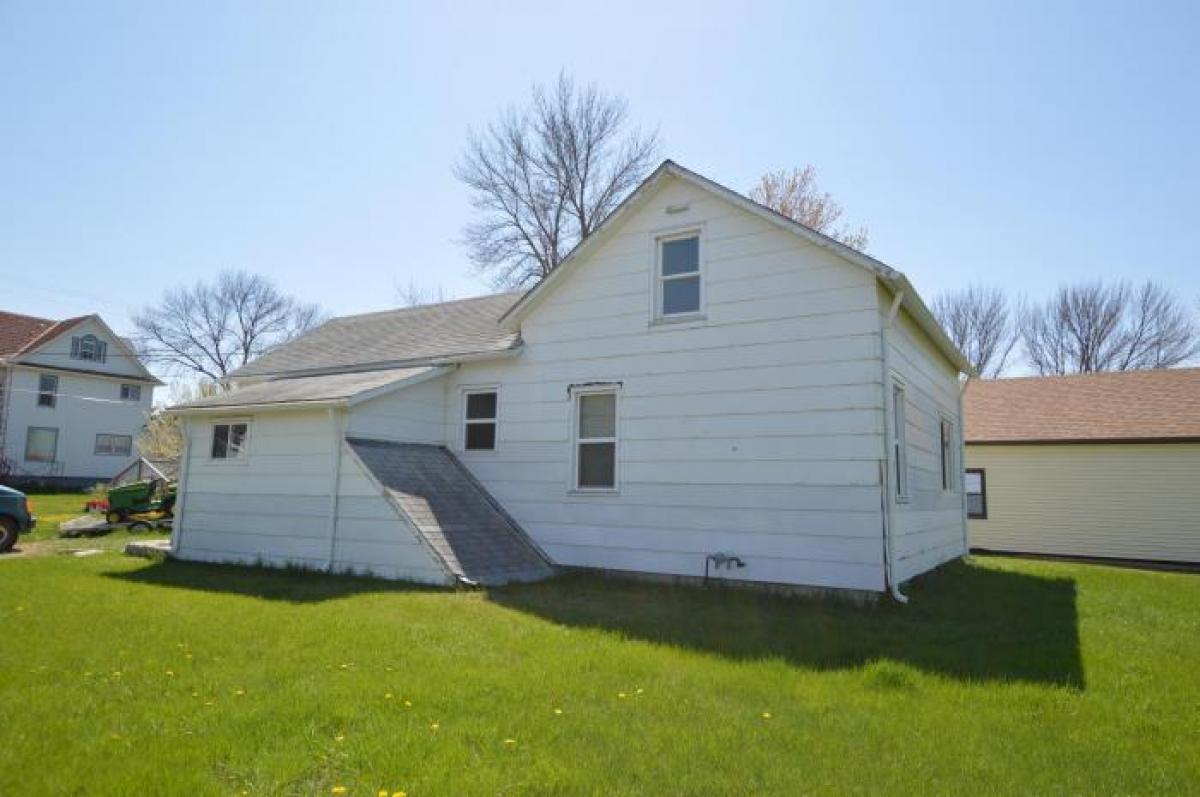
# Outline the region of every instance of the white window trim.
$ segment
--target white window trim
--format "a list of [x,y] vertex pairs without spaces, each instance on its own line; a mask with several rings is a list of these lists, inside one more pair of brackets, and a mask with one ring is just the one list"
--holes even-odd
[[[93,455],[96,456],[116,456],[127,457],[132,455],[133,449],[133,435],[114,433],[97,433],[95,437]],[[120,439],[129,441],[129,446],[127,451],[121,452],[115,450],[101,451],[99,444],[101,437],[106,437],[112,440]]]
[[[23,453],[23,461],[28,462],[34,462],[42,464],[51,464],[57,462],[57,450],[60,437],[60,429],[57,427],[33,426],[28,426],[26,432],[26,436],[25,447]],[[29,451],[30,433],[35,430],[54,431],[54,447],[50,460],[29,458]]]
[[[897,481],[892,491],[894,499],[897,503],[906,503],[911,499],[907,439],[907,386],[903,380],[893,374],[889,400],[891,419],[892,439],[889,443],[892,458],[893,476]],[[897,391],[901,400],[899,414],[897,410]]]
[[[706,320],[707,279],[705,225],[701,223],[656,230],[650,234],[651,242],[651,315],[652,325],[665,325]],[[662,286],[664,282],[676,279],[691,278],[692,273],[662,277],[662,243],[686,238],[697,237],[697,273],[699,280],[699,297],[698,310],[691,312],[666,314],[662,312],[663,291]]]
[[[45,410],[53,410],[57,408],[57,402],[61,381],[57,375],[53,374],[38,373],[38,388],[36,396],[35,405],[37,408]],[[53,390],[47,391],[42,390],[40,381],[44,378],[49,378],[54,380],[54,386]],[[51,404],[42,404],[42,398],[45,394],[51,396]]]
[[[205,458],[208,463],[220,466],[241,466],[246,464],[250,458],[252,452],[253,438],[253,424],[251,418],[222,418],[213,420],[209,425]],[[231,426],[240,424],[246,424],[246,434],[240,457],[217,458],[212,455],[212,446],[215,435],[215,428],[219,426]]]
[[[460,451],[465,454],[487,456],[496,454],[500,450],[499,419],[501,396],[499,385],[470,385],[460,387],[460,420],[461,430],[459,438]],[[468,396],[475,394],[485,394],[494,392],[496,396],[496,416],[491,419],[467,419],[467,413]],[[489,423],[494,424],[496,432],[492,449],[467,449],[467,425],[472,424]]]
[[[956,454],[956,445],[957,435],[956,424],[951,416],[943,412],[938,412],[938,440],[939,450],[938,454],[939,468],[942,464],[944,458],[945,473],[939,472],[942,492],[952,494],[957,492],[956,487],[958,466]],[[942,447],[942,437],[943,423],[948,427],[946,445],[944,453]]]
[[[141,402],[141,385],[136,383],[122,382],[119,387],[118,393],[122,401],[137,402]],[[136,391],[137,397],[124,397],[127,390],[131,393]]]
[[[571,387],[570,438],[571,443],[570,466],[568,478],[568,492],[573,494],[590,495],[614,495],[620,493],[621,475],[620,438],[621,434],[620,421],[621,416],[620,409],[621,397],[620,384],[608,383],[575,387]],[[614,475],[612,487],[580,487],[579,482],[579,448],[582,443],[612,443],[614,447]],[[609,438],[581,438],[579,434],[579,409],[583,395],[614,395],[614,429],[616,436]]]

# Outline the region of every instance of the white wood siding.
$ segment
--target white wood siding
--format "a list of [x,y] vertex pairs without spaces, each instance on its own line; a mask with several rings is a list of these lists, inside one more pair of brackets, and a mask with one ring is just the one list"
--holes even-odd
[[[958,440],[962,429],[958,397],[959,384],[957,371],[936,349],[906,311],[901,310],[888,331],[889,369],[904,385],[909,498],[893,504],[893,551],[896,558],[894,573],[897,581],[901,582],[966,553],[965,538],[965,518],[962,499]],[[942,488],[940,449],[940,420],[944,415],[954,423],[953,490],[947,491]],[[879,287],[880,307],[885,316],[892,302],[891,293]]]
[[985,469],[988,518],[969,520],[971,547],[1017,552],[1189,562],[1200,562],[1200,443],[1156,444],[1118,444],[970,445],[967,450],[967,467]]
[[442,444],[444,430],[445,382],[440,378],[416,384],[355,406],[350,413],[347,435],[367,438],[403,442]]
[[[188,420],[190,448],[175,553],[184,559],[300,567],[360,573],[427,583],[447,583],[445,573],[419,541],[340,439],[327,412],[299,411]],[[250,419],[249,452],[244,461],[218,461],[210,458],[212,424]],[[334,457],[342,458],[337,481],[337,529],[330,527],[331,493],[334,488]]]
[[[62,368],[82,370],[117,376],[145,378],[145,374],[138,361],[123,349],[121,344],[99,324],[92,320],[86,320],[39,347],[36,352],[21,358],[24,362]],[[107,344],[106,360],[102,362],[70,358],[72,337],[83,337],[89,333]]]
[[[121,401],[120,396],[121,379],[15,366],[11,370],[10,391],[1,410],[8,413],[4,453],[23,475],[53,475],[71,478],[93,478],[98,481],[110,479],[137,456],[136,439],[144,426],[152,401],[153,385],[143,384],[140,401]],[[57,461],[62,470],[52,470],[47,464],[24,461],[28,427],[58,428]],[[96,434],[129,435],[135,439],[129,456],[95,454]],[[40,373],[58,376],[56,406],[52,408],[37,406]]]
[[[466,364],[448,378],[444,437],[469,468],[558,564],[702,576],[706,554],[723,551],[743,557],[748,567],[716,574],[737,579],[875,590],[883,588],[878,460],[882,452],[881,374],[875,277],[702,191],[672,180],[555,289],[523,322],[524,352],[514,360]],[[571,384],[600,381],[621,382],[618,423],[619,493],[599,495],[571,493]],[[653,325],[652,288],[655,231],[703,224],[705,321]],[[460,387],[500,384],[498,446],[496,452],[462,452]],[[668,216],[664,208],[685,203],[689,210]]]

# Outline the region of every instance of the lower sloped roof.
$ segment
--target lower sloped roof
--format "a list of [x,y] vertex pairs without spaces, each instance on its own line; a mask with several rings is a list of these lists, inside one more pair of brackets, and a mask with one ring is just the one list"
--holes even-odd
[[432,376],[446,369],[427,366],[301,377],[281,378],[257,383],[216,395],[171,407],[170,412],[221,410],[240,408],[250,409],[277,406],[299,407],[306,405],[322,405],[363,399],[427,376]]
[[1061,376],[970,380],[964,392],[965,438],[966,443],[1174,440],[1200,440],[1200,367]]

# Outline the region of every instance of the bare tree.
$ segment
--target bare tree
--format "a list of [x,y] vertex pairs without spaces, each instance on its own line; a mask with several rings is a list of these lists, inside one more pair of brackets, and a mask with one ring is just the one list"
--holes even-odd
[[200,282],[192,287],[168,290],[158,303],[141,309],[134,317],[135,340],[144,359],[178,373],[190,373],[218,383],[231,371],[275,346],[289,340],[321,323],[325,317],[317,305],[302,303],[284,294],[266,278],[240,271],[228,271],[220,273],[213,284]]
[[829,192],[821,192],[816,183],[816,173],[813,166],[808,165],[802,168],[775,171],[764,174],[756,185],[751,188],[749,196],[752,200],[802,224],[837,240],[857,250],[866,251],[869,237],[866,227],[851,229],[845,226],[835,227],[845,211]]
[[1018,338],[1008,297],[1000,288],[977,286],[971,286],[961,291],[942,294],[933,301],[931,310],[956,346],[965,354],[980,376],[990,379],[999,376],[1004,372]]
[[580,88],[563,72],[551,87],[534,86],[530,107],[509,110],[480,133],[473,133],[454,173],[471,191],[476,218],[464,228],[464,237],[472,262],[498,286],[515,288],[528,285],[547,275],[577,243],[594,231],[652,168],[658,148],[657,134],[629,129],[627,104],[622,98],[603,93],[593,84]]
[[441,285],[430,288],[418,284],[411,278],[405,286],[396,282],[395,289],[396,301],[400,307],[411,307],[444,302],[448,300],[445,290]]
[[1161,286],[1150,281],[1134,289],[1126,281],[1113,284],[1095,283],[1061,287],[1044,303],[1025,303],[1020,311],[1019,332],[1030,364],[1040,375],[1132,370],[1171,367],[1186,361],[1200,352],[1200,331],[1177,299]]

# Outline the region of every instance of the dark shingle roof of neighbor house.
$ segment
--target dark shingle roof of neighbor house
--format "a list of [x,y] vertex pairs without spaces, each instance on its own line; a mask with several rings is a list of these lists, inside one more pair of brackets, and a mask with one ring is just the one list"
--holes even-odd
[[525,534],[451,453],[441,446],[348,438],[348,443],[360,460],[385,489],[391,501],[406,517],[453,576],[474,583],[489,585],[542,579],[554,575],[553,567]]
[[969,381],[964,394],[965,439],[967,443],[1163,440],[1200,440],[1200,367],[1045,377],[1028,377]]
[[280,378],[252,384],[238,389],[174,406],[172,410],[186,410],[254,407],[261,408],[273,405],[324,404],[346,400],[421,376],[437,369],[430,366],[420,366],[314,376]]
[[506,310],[520,298],[520,293],[497,294],[416,307],[335,318],[297,339],[272,350],[230,374],[232,378],[269,375],[323,369],[413,364],[464,355],[488,353],[514,348],[519,343],[517,333],[502,328],[498,322]]

